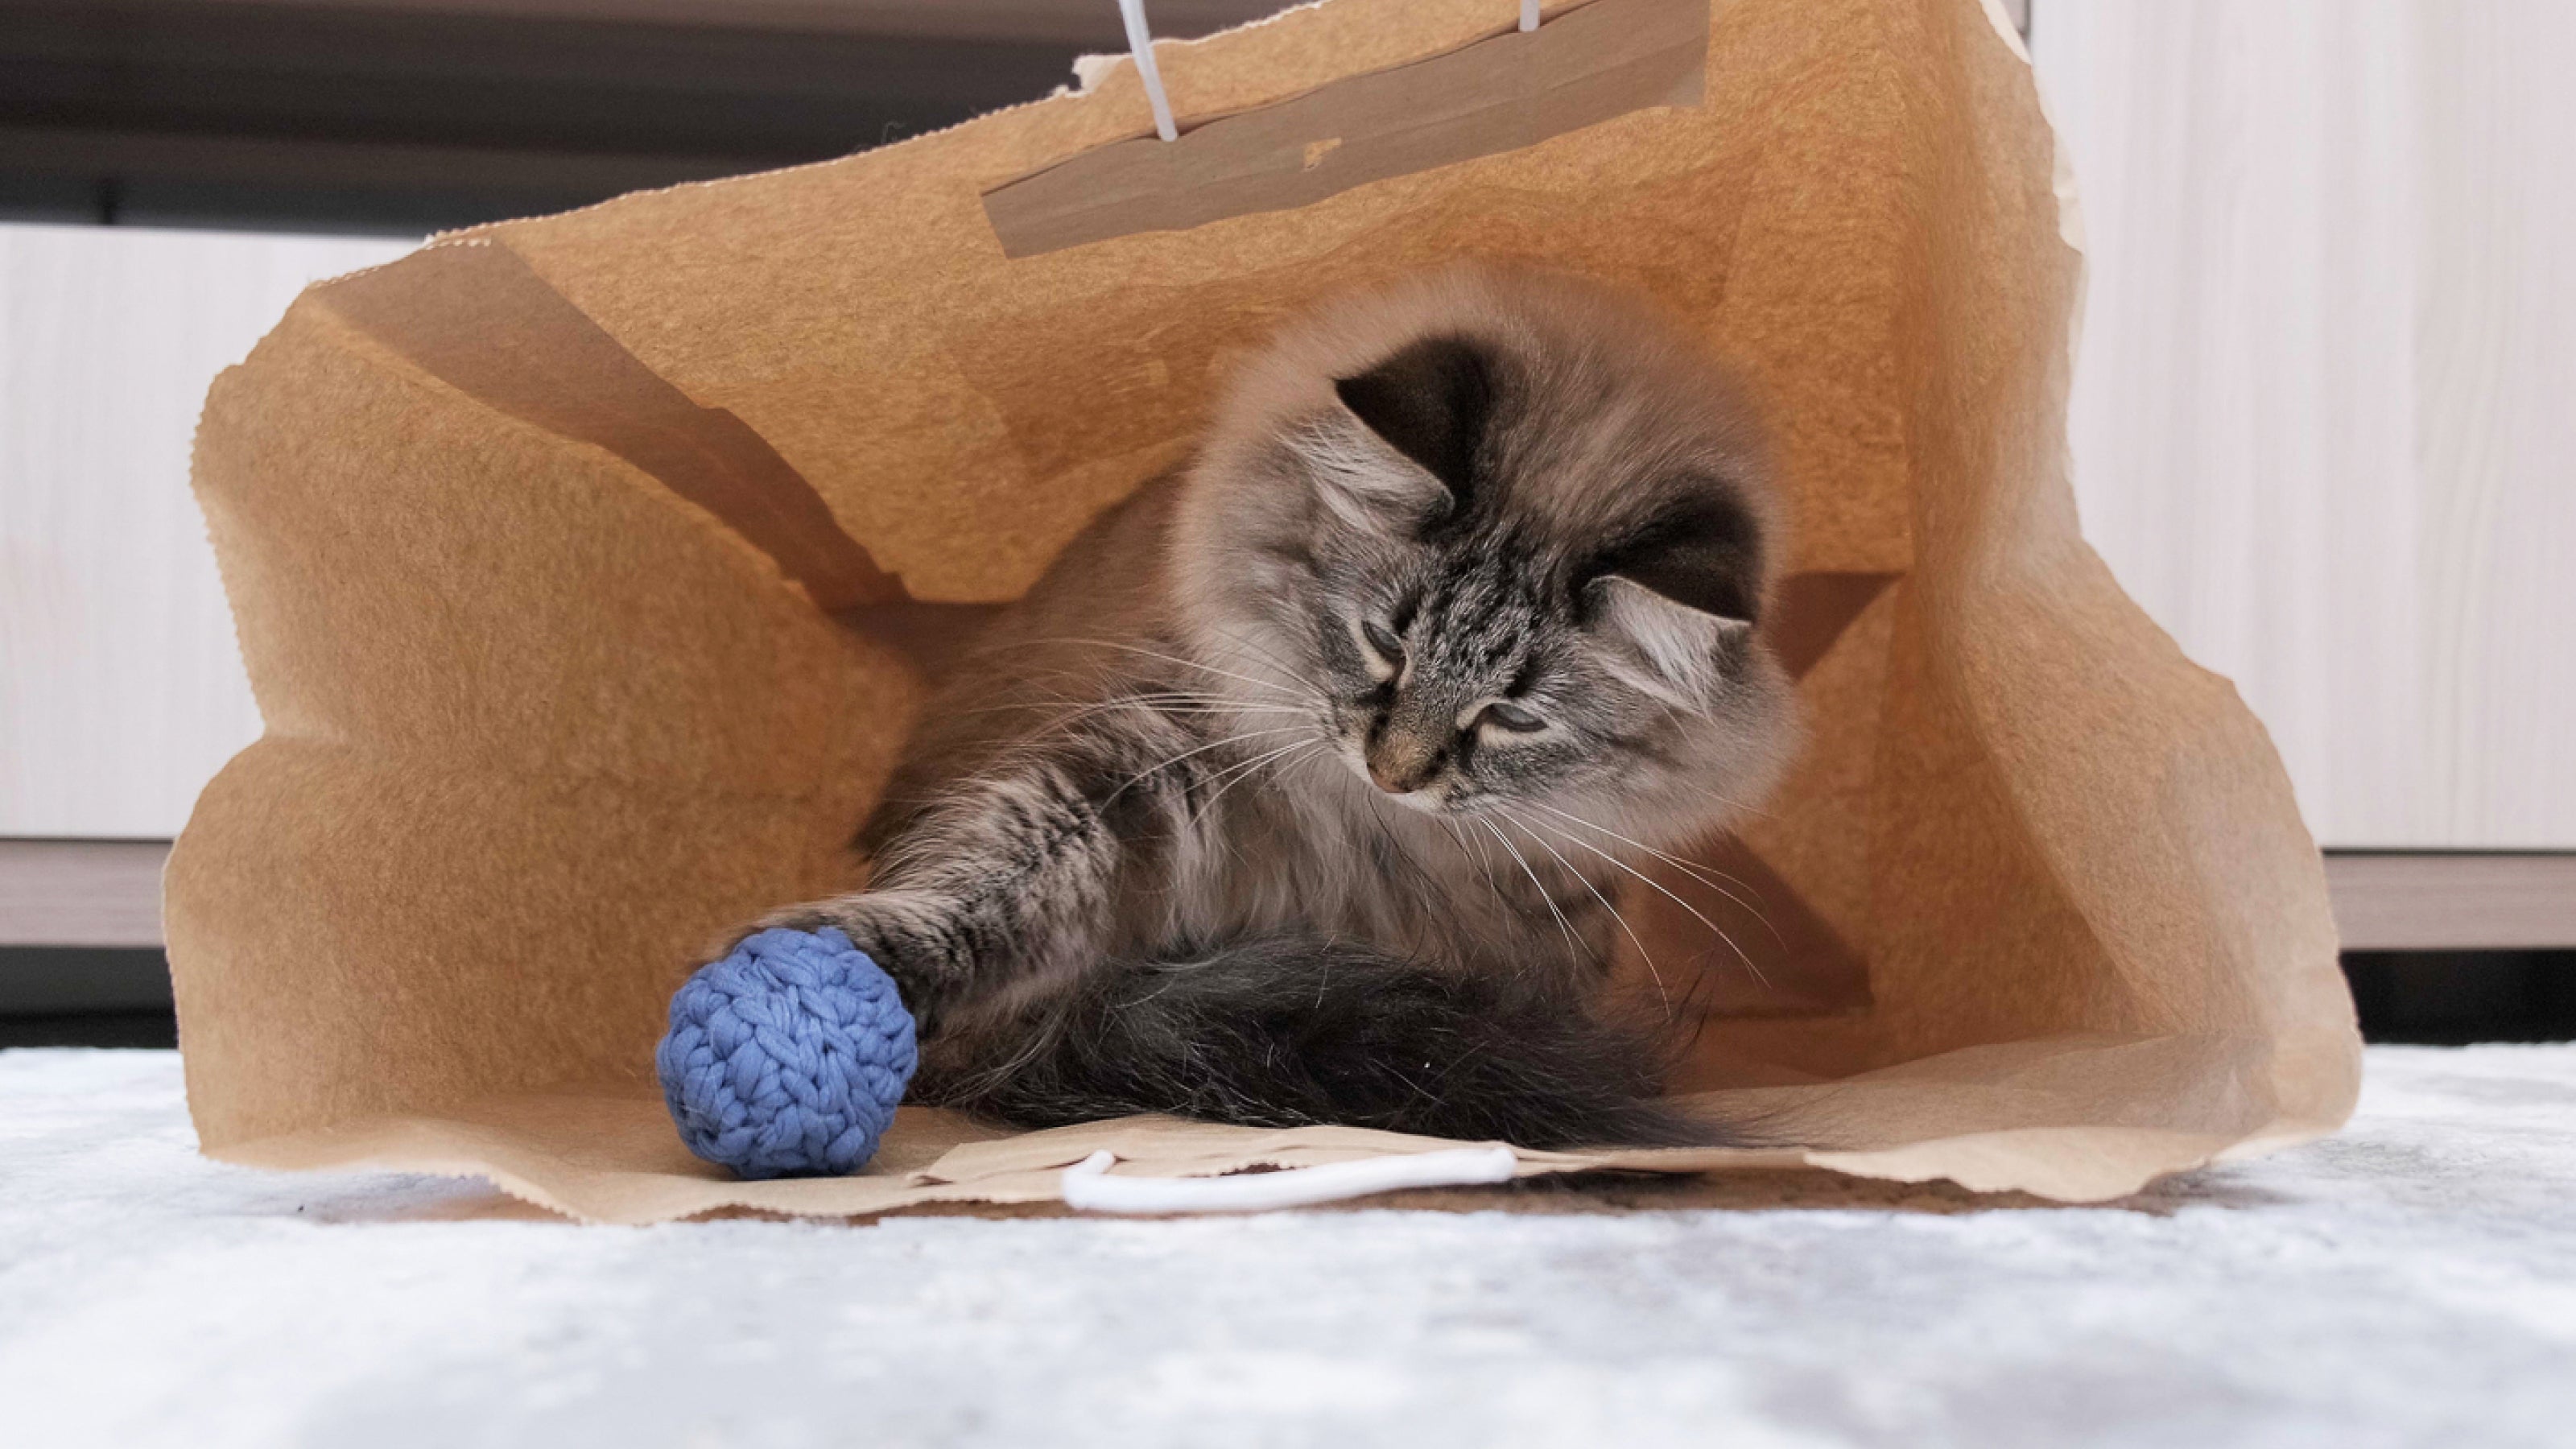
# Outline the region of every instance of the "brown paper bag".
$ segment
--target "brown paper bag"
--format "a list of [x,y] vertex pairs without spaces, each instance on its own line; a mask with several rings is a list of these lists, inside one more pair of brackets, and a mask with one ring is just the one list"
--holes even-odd
[[1195,1174],[1422,1150],[1431,1143],[1348,1129],[1266,1132],[1144,1119],[1017,1136],[943,1112],[907,1110],[876,1165],[851,1178],[742,1184],[683,1152],[649,1077],[668,995],[727,926],[850,880],[843,852],[924,693],[921,645],[1022,590],[1087,518],[1184,453],[1232,354],[1317,297],[1461,255],[1538,260],[1651,292],[1748,364],[1776,420],[1797,529],[1778,643],[1816,726],[1805,760],[1766,816],[1704,852],[1754,892],[1737,962],[1690,935],[1680,906],[1638,891],[1652,937],[1709,973],[1687,1089],[1795,1129],[1798,1150],[1522,1155],[1523,1171],[1787,1165],[2098,1200],[2172,1171],[2329,1132],[2350,1110],[2360,1058],[2317,857],[2262,728],[2131,606],[2076,532],[2062,422],[2080,265],[2072,202],[2018,42],[1973,0],[1590,0],[1517,35],[1512,0],[1336,0],[1162,53],[1183,140],[1155,142],[1131,65],[1096,86],[863,156],[445,236],[397,264],[314,287],[208,400],[195,470],[268,731],[209,787],[171,861],[166,905],[192,1108],[206,1151],[234,1161],[474,1172],[565,1213],[631,1223],[738,1205],[820,1215],[1055,1197],[1057,1170],[1106,1144],[1130,1173]]

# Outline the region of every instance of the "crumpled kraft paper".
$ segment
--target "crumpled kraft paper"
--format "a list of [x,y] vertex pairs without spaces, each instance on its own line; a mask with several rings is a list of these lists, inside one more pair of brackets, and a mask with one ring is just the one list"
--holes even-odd
[[649,1072],[669,993],[733,924],[855,879],[845,843],[884,779],[945,640],[1024,588],[1087,518],[1184,454],[1231,359],[1314,298],[1460,256],[1537,260],[1650,292],[1743,362],[1773,414],[1796,534],[1774,642],[1797,675],[1815,735],[1791,782],[1749,827],[1694,853],[1736,889],[1668,871],[1624,901],[1694,1045],[1675,1086],[1798,1146],[1735,1152],[1522,1153],[1524,1172],[1806,1167],[2082,1200],[2126,1194],[2157,1175],[2330,1132],[2352,1105],[2361,1058],[2316,853],[2267,738],[2226,682],[2192,666],[2124,595],[2077,534],[2062,423],[2081,267],[2073,200],[2023,54],[1997,12],[1966,0],[1589,0],[1517,35],[1513,0],[1333,0],[1160,53],[1183,140],[1156,142],[1131,65],[1095,86],[843,161],[659,192],[441,238],[396,264],[313,287],[208,400],[194,470],[267,729],[207,790],[170,863],[166,913],[192,1107],[205,1151],[238,1162],[470,1172],[578,1217],[635,1223],[736,1206],[825,1215],[1054,1197],[1057,1171],[1105,1145],[1128,1173],[1199,1174],[1425,1149],[1427,1142],[1343,1127],[1275,1132],[1142,1119],[1030,1134],[909,1108],[866,1174],[745,1184],[687,1156],[663,1115]]

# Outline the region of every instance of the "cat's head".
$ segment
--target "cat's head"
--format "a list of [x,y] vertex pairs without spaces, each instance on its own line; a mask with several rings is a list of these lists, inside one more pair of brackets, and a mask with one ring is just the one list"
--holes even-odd
[[1677,332],[1614,294],[1553,276],[1457,269],[1345,304],[1286,336],[1246,368],[1188,483],[1173,543],[1186,624],[1201,654],[1224,661],[1247,713],[1275,726],[1292,699],[1332,757],[1391,801],[1434,813],[1574,814],[1593,822],[1687,834],[1770,787],[1796,728],[1787,682],[1757,633],[1779,544],[1754,415],[1729,377]]

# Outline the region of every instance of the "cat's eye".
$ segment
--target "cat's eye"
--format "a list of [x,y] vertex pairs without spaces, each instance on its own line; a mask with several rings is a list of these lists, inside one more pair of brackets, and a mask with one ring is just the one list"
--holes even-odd
[[1546,728],[1547,722],[1537,714],[1507,701],[1496,700],[1486,705],[1479,717],[1479,724],[1489,724],[1512,733],[1532,733]]
[[1366,620],[1361,623],[1361,630],[1368,644],[1382,659],[1391,664],[1401,660],[1404,652],[1402,640],[1389,628],[1373,620]]

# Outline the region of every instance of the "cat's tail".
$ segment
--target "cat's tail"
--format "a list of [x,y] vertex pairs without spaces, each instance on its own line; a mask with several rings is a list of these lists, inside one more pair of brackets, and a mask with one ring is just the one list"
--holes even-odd
[[1497,1140],[1538,1148],[1590,1145],[1721,1145],[1737,1139],[1729,1131],[1688,1118],[1657,1100],[1660,1057],[1647,1036],[1603,1019],[1566,987],[1437,972],[1358,945],[1281,936],[1242,942],[1202,958],[1104,972],[1091,988],[1016,1032],[1010,1058],[924,1082],[936,1097],[1036,1127],[1149,1111],[1260,1127],[1340,1123],[1458,1139]]

